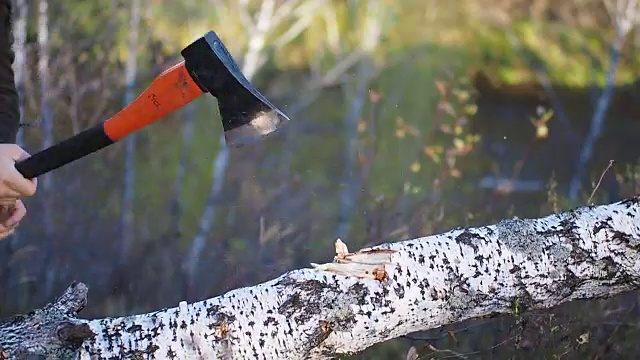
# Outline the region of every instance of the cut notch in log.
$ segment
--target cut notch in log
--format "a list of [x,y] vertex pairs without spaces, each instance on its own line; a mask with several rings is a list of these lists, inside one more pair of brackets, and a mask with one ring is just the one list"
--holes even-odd
[[364,248],[354,253],[350,253],[346,244],[339,238],[335,241],[336,255],[333,263],[319,264],[311,263],[312,267],[316,269],[346,276],[352,276],[358,278],[366,278],[381,281],[386,281],[393,270],[394,255],[398,252],[390,249]]

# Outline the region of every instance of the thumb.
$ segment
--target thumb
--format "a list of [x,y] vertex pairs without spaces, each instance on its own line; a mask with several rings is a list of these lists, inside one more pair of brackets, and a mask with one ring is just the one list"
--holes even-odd
[[[36,193],[37,183],[37,179],[27,179],[16,169],[15,164],[6,164],[12,168],[10,169],[6,169],[6,175],[4,181],[5,185],[17,192],[22,196],[31,196]],[[20,161],[31,157],[28,153],[15,144],[9,148],[6,149],[9,156],[16,161]]]

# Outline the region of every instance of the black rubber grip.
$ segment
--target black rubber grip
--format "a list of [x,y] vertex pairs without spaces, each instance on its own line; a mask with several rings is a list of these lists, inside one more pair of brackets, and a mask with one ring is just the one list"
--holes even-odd
[[55,145],[38,152],[26,159],[16,163],[16,168],[25,178],[30,179],[34,178],[72,162],[114,143],[112,139],[108,137],[104,130],[103,124],[100,124],[87,129]]

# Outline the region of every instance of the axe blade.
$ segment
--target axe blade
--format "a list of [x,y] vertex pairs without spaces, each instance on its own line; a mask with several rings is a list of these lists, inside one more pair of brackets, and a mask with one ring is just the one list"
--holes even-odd
[[185,61],[185,66],[194,80],[204,92],[208,92],[218,100],[218,106],[221,117],[226,142],[228,145],[239,146],[256,142],[279,129],[289,118],[266,98],[244,75],[222,41],[215,32],[209,31],[205,35],[184,48],[181,53]]

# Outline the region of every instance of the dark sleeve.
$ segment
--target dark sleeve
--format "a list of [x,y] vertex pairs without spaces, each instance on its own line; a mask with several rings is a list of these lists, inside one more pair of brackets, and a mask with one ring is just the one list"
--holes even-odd
[[11,0],[0,0],[0,143],[15,143],[20,120],[19,111],[18,95],[14,77],[14,72],[12,66],[15,56],[12,46],[13,42],[12,25],[12,11]]

